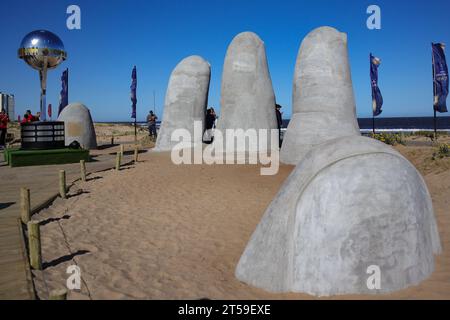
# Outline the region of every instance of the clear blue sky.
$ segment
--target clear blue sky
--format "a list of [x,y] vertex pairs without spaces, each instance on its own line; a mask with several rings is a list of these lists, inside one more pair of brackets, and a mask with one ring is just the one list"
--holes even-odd
[[[56,108],[58,104],[61,73],[67,66],[70,70],[69,100],[82,102],[87,105],[96,121],[130,121],[131,106],[129,89],[133,64],[138,67],[138,120],[143,120],[149,110],[153,108],[153,89],[156,93],[157,114],[162,113],[166,88],[171,71],[182,58],[194,54],[200,55],[210,62],[212,70],[209,105],[220,108],[220,85],[223,62],[227,47],[234,36],[243,31],[254,31],[265,41],[270,71],[277,100],[284,108],[284,117],[288,118],[291,112],[292,84],[295,61],[301,41],[312,29],[324,25],[332,26],[348,34],[350,59],[358,116],[363,117],[371,116],[371,104],[368,54],[372,52],[382,59],[379,84],[385,100],[383,116],[432,116],[431,42],[446,42],[450,49],[450,0],[409,1],[321,0],[203,0],[129,0],[21,1],[1,0],[0,5],[1,18],[0,23],[0,91],[12,93],[16,95],[16,113],[22,114],[28,107],[37,112],[39,101],[39,88],[38,73],[17,58],[17,50],[23,36],[34,29],[48,29],[61,37],[68,52],[68,60],[57,69],[49,72],[47,101]],[[378,4],[382,11],[382,30],[367,30],[366,25],[366,10],[369,4]],[[81,30],[67,30],[66,25],[66,9],[71,3],[81,6]]]

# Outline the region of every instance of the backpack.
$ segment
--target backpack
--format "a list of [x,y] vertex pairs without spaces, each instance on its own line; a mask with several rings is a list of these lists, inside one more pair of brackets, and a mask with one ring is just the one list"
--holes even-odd
[[81,149],[81,146],[79,142],[75,140],[76,141],[71,142],[68,147],[71,149]]

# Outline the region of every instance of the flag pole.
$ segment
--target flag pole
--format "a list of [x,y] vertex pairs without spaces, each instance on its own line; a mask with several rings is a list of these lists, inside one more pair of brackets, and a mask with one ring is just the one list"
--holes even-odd
[[156,100],[155,95],[155,90],[153,90],[153,97],[154,103],[153,107],[155,114],[157,114],[156,109],[156,105],[155,98]]
[[136,114],[136,117],[134,119],[134,131],[135,139],[135,143],[137,143],[137,119],[136,121],[137,116]]
[[375,117],[373,114],[372,119],[373,133],[375,136]]
[[432,45],[432,65],[433,83],[433,102],[434,120],[434,139],[436,142],[437,138],[437,116],[435,104],[436,91],[435,70],[435,64],[433,48],[433,42]]
[[[136,101],[134,104],[134,138],[136,146],[137,144],[137,105],[136,92],[137,88],[137,71],[135,70],[134,69],[135,73],[135,79],[132,81],[135,81],[134,96],[135,101]],[[133,69],[137,68],[136,67],[135,65]]]
[[434,137],[436,141],[437,139],[437,117],[436,110],[434,110]]

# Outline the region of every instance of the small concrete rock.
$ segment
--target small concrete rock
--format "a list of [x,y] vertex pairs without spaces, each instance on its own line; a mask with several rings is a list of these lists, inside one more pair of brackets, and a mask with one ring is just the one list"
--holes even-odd
[[84,149],[96,149],[97,147],[96,135],[95,130],[90,112],[88,108],[84,105],[80,103],[71,103],[64,108],[61,113],[58,117],[58,121],[65,121],[65,145],[67,146],[74,141],[78,141]]

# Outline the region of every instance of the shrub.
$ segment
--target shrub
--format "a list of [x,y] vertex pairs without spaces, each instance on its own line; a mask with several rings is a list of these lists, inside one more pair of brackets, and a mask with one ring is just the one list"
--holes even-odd
[[435,160],[438,158],[440,159],[445,158],[450,156],[450,147],[449,145],[445,143],[441,143],[437,148],[437,151],[433,153],[433,155],[432,159]]
[[393,145],[400,144],[405,145],[404,136],[403,134],[382,133],[375,134],[373,134],[372,132],[371,137],[387,144],[390,145],[395,146]]

